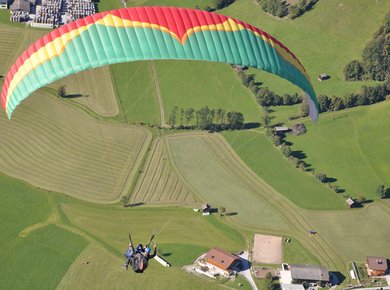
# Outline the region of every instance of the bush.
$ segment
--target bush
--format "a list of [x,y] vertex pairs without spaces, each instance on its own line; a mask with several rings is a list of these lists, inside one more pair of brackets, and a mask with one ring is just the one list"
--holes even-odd
[[316,179],[323,183],[325,183],[327,179],[327,178],[326,174],[322,173],[316,173],[315,175]]
[[263,0],[261,5],[263,10],[275,16],[282,17],[286,15],[286,8],[284,4],[284,1],[280,0]]

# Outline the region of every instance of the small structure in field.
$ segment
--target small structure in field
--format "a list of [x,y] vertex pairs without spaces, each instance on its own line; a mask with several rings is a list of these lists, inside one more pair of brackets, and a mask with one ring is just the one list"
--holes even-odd
[[154,258],[155,260],[165,267],[170,267],[171,265],[166,261],[162,258],[160,256],[156,255]]
[[212,210],[210,205],[208,204],[203,204],[201,208],[202,214],[204,216],[209,215],[211,214],[211,210]]
[[346,200],[346,202],[349,208],[352,208],[356,206],[356,204],[354,200],[352,198],[348,197]]
[[285,133],[290,131],[290,128],[283,126],[276,126],[275,128],[274,126],[274,131],[276,134],[279,133]]
[[387,259],[383,257],[378,257],[368,256],[367,259],[367,266],[366,264],[368,276],[384,276],[389,268]]
[[322,73],[318,76],[318,80],[321,81],[328,80],[330,77],[328,74]]
[[212,271],[226,277],[230,277],[230,276],[235,274],[234,266],[239,262],[239,257],[238,257],[223,250],[217,247],[216,247],[209,250],[204,258],[206,262],[206,266]]
[[329,274],[328,270],[325,266],[319,265],[310,265],[290,264],[292,265],[286,264],[282,264],[282,270],[280,271],[281,279],[281,284],[291,284],[293,280],[297,281],[300,283],[305,281],[318,283],[325,284],[329,282]]
[[298,135],[303,134],[306,132],[306,128],[304,124],[300,123],[299,123],[292,125],[292,132],[294,135]]
[[8,9],[8,0],[0,0],[0,9]]

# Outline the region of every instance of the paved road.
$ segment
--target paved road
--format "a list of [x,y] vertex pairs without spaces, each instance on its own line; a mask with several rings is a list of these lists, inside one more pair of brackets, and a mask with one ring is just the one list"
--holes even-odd
[[245,270],[239,272],[239,275],[242,275],[250,284],[253,290],[258,290],[258,289],[255,283],[251,274],[249,261],[248,260],[248,252],[246,251],[245,250],[243,254],[239,256],[241,258],[241,262],[242,262]]

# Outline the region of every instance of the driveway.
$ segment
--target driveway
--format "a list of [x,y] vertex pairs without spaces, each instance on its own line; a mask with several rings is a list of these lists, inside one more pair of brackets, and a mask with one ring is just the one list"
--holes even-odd
[[239,255],[241,264],[242,264],[243,268],[243,270],[239,272],[239,275],[242,275],[250,284],[253,290],[258,290],[258,289],[255,283],[251,274],[250,268],[250,264],[248,260],[248,251],[244,251],[243,254]]

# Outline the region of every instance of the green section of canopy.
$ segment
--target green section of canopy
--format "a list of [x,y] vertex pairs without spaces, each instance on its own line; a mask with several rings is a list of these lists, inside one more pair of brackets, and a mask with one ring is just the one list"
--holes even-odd
[[283,59],[270,44],[257,36],[251,31],[246,29],[234,32],[218,31],[201,31],[194,33],[182,44],[169,34],[156,29],[146,28],[134,28],[130,27],[120,28],[96,24],[91,26],[67,44],[63,53],[45,62],[29,73],[16,87],[10,98],[7,111],[10,118],[15,107],[33,91],[47,84],[71,74],[88,69],[116,63],[143,60],[174,59],[181,59],[211,61],[255,67],[283,77],[301,88],[310,95],[315,107],[317,102],[315,94],[310,83],[302,73],[291,64]]

